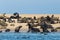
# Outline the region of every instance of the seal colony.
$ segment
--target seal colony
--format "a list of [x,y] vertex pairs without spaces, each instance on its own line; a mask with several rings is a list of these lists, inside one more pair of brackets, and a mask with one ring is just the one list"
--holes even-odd
[[[47,15],[40,15],[42,14],[36,15],[32,14],[30,15],[26,15],[24,16],[23,14],[23,18],[20,14],[16,12],[11,15],[7,15],[6,13],[2,14],[0,14],[0,32],[4,32],[2,31],[9,32],[30,32],[34,33],[41,32],[60,32],[60,24],[59,26],[60,22],[60,17],[58,15],[57,17],[54,15],[49,15],[51,16]],[[33,15],[35,16],[32,16]],[[29,17],[28,18],[28,16],[29,16]],[[38,16],[40,17],[37,17]],[[58,26],[57,27],[57,25],[58,25]]]

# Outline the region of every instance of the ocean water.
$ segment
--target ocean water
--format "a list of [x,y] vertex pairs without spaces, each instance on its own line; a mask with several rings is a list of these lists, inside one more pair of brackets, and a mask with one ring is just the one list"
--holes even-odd
[[9,32],[11,33],[7,32],[5,33],[0,33],[0,40],[60,40],[60,33],[55,33],[57,32],[51,33],[44,33],[46,34],[42,33],[15,33]]

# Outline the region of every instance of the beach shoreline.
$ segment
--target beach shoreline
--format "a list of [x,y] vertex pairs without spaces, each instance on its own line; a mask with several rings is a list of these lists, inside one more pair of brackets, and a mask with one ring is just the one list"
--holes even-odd
[[[13,32],[17,26],[21,25],[22,27],[20,31],[21,32],[27,32],[28,31],[28,27],[27,25],[26,27],[27,23],[17,23],[17,20],[15,19],[14,18],[15,22],[16,23],[10,23],[6,22],[8,25],[6,29],[11,29]],[[46,17],[47,16],[49,15],[51,17],[53,15],[56,17],[59,17],[60,20],[60,14],[20,14],[18,15],[23,18],[25,17],[29,17],[33,18],[35,15],[37,19],[38,18],[42,16]],[[60,27],[60,26],[59,22],[58,24],[51,24],[54,28],[59,27]],[[6,14],[5,16],[9,17],[13,15],[14,14]],[[9,26],[12,24],[16,25],[14,26]],[[3,14],[0,14],[0,16],[3,16]]]

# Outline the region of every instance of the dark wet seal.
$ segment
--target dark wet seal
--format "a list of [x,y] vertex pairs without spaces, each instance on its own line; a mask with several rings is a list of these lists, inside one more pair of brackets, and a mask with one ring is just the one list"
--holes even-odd
[[10,32],[10,29],[6,29],[5,32]]
[[19,32],[19,31],[22,27],[23,26],[19,26],[15,28],[15,32]]
[[32,28],[31,27],[32,33],[36,33],[41,31],[37,28]]
[[27,24],[28,26],[28,32],[33,32],[31,33],[40,32],[40,31],[38,28],[34,28],[34,23],[29,23]]
[[1,33],[2,33],[2,29],[0,32]]

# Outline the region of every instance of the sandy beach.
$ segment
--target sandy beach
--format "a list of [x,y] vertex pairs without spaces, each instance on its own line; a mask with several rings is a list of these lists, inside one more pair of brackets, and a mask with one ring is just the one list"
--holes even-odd
[[[27,25],[26,27],[27,23],[17,23],[17,20],[15,19],[14,18],[15,22],[16,23],[12,23],[6,22],[8,25],[6,29],[11,29],[11,31],[14,31],[16,27],[21,25],[22,27],[20,30],[20,32],[27,32],[28,31],[28,27]],[[21,18],[25,17],[29,17],[33,18],[35,15],[37,19],[38,18],[42,16],[46,17],[48,15],[51,17],[52,14],[19,14],[19,16],[23,17]],[[58,24],[50,24],[55,28],[60,27],[60,23],[56,23]],[[54,14],[54,17],[59,17],[60,20],[60,14]],[[4,16],[9,17],[14,14],[7,14]],[[12,24],[14,24],[14,26],[9,26]],[[3,16],[3,14],[0,14],[0,16]],[[38,26],[37,28],[39,28]],[[1,28],[1,30],[2,30],[2,29]],[[40,28],[40,30],[41,30],[41,29]]]

